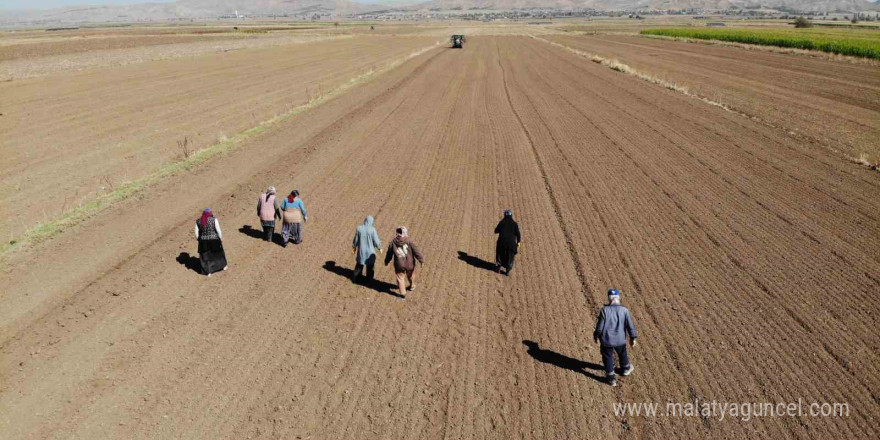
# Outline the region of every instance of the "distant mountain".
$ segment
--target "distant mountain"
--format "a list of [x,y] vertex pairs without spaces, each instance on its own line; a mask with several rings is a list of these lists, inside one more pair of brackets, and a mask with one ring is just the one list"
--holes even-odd
[[829,12],[838,11],[855,11],[878,10],[877,5],[865,0],[649,0],[650,8],[657,9],[677,9],[692,8],[715,9],[726,9],[732,6],[743,8],[766,8],[770,9],[779,8],[801,11]]
[[173,3],[149,3],[125,5],[75,6],[44,10],[0,10],[0,23],[20,22],[45,23],[122,22],[129,21],[182,19],[195,18],[210,18],[237,13],[244,16],[255,15],[287,14],[293,16],[310,16],[314,14],[329,14],[334,15],[349,14],[387,8],[381,6],[362,4],[341,0],[179,0]]
[[179,0],[173,3],[147,3],[131,5],[76,6],[45,10],[0,10],[0,24],[22,23],[41,24],[69,24],[94,22],[133,22],[145,20],[201,19],[238,14],[246,16],[287,15],[295,17],[309,17],[315,14],[336,16],[405,7],[410,10],[437,9],[518,9],[533,8],[621,10],[656,9],[661,10],[670,9],[679,10],[688,8],[709,9],[724,9],[734,6],[745,8],[785,8],[790,10],[828,12],[840,11],[853,12],[880,10],[880,3],[873,3],[867,0],[432,0],[421,3],[417,0],[375,0],[378,4],[369,4],[370,0],[349,1],[345,0]]
[[286,14],[299,14],[323,11],[340,14],[360,11],[377,8],[368,5],[342,0],[249,0],[245,1],[239,0],[178,0],[176,4],[180,6],[191,10],[209,14],[232,14],[237,10],[240,14],[247,15]]
[[726,9],[735,6],[742,8],[784,8],[792,10],[825,12],[840,11],[857,11],[880,10],[880,4],[864,0],[431,0],[415,6],[424,9],[451,9],[455,8],[466,9],[476,8],[485,9],[546,8],[570,9],[587,8],[602,10],[625,10],[652,9],[656,10],[709,9],[713,10]]

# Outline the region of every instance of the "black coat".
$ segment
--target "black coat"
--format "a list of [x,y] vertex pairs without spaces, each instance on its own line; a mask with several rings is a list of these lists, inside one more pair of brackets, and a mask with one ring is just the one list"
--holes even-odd
[[505,216],[498,224],[495,229],[495,233],[499,235],[496,246],[496,263],[507,268],[511,266],[518,250],[518,245],[521,240],[521,234],[518,224],[509,216]]

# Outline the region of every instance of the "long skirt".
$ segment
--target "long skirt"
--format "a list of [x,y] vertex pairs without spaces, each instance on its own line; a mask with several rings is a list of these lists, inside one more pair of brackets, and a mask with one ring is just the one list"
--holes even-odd
[[207,275],[224,269],[227,265],[227,262],[221,239],[217,239],[213,240],[199,240],[199,253],[202,270],[203,273]]
[[282,233],[283,243],[287,243],[289,239],[295,244],[300,244],[303,238],[302,223],[284,223],[282,226]]
[[518,246],[515,244],[511,245],[511,244],[498,241],[496,245],[496,264],[508,270],[512,269],[514,265]]

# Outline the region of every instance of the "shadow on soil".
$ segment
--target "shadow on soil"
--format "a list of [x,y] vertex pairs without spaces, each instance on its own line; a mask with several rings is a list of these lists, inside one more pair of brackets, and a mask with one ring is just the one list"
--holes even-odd
[[374,279],[370,280],[363,276],[360,277],[356,280],[350,280],[354,273],[353,269],[337,266],[335,261],[326,261],[323,268],[328,271],[343,277],[353,282],[354,284],[370,288],[378,292],[387,294],[399,298],[403,298],[405,297],[391,290],[396,289],[396,285]]
[[497,268],[495,264],[491,262],[487,261],[475,256],[470,255],[462,251],[458,251],[458,259],[465,262],[470,265],[477,268],[492,271],[497,273]]
[[200,261],[198,257],[192,256],[188,253],[182,251],[176,259],[177,262],[184,266],[188,269],[200,274],[202,273]]
[[[244,225],[243,227],[239,228],[239,232],[250,237],[255,238],[262,240],[264,239],[264,235],[261,229],[255,229],[249,225]],[[282,245],[282,235],[274,232],[273,231],[272,242],[280,246]]]
[[527,347],[527,353],[536,360],[540,362],[549,364],[579,373],[600,382],[605,383],[604,375],[598,375],[586,370],[588,369],[603,372],[605,368],[601,365],[583,361],[560,354],[550,350],[540,348],[538,343],[530,340],[523,340],[523,344]]

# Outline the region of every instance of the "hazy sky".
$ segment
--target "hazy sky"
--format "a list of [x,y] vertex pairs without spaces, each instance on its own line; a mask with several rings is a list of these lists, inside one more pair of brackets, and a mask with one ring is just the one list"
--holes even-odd
[[176,1],[174,0],[0,0],[0,9],[47,9],[67,6],[82,5],[98,5],[150,3],[166,3]]
[[[0,0],[0,9],[47,9],[67,6],[84,5],[128,4],[145,3],[169,3],[177,0]],[[349,0],[360,3],[387,4],[394,3],[415,3],[418,1],[396,0]],[[868,0],[876,3],[880,0]]]
[[[147,3],[169,3],[177,0],[0,0],[0,9],[47,9],[67,6],[86,5],[111,5]],[[415,3],[422,0],[350,0],[359,3],[385,4],[402,3]],[[245,2],[248,0],[241,0]]]

